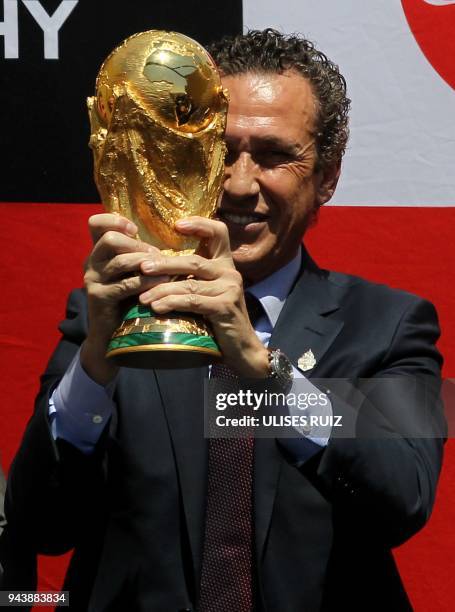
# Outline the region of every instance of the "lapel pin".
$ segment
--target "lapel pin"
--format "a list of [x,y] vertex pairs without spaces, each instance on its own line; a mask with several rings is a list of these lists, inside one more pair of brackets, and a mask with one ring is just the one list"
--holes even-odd
[[305,372],[312,369],[316,364],[316,360],[314,355],[311,349],[307,350],[298,360],[297,364],[299,369]]

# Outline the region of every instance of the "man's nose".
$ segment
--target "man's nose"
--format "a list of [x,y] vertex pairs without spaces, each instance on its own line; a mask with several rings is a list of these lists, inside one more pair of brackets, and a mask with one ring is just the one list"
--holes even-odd
[[226,163],[225,170],[224,190],[232,199],[239,199],[253,196],[258,194],[260,190],[260,186],[258,179],[259,167],[252,158],[250,152],[241,152],[233,163]]

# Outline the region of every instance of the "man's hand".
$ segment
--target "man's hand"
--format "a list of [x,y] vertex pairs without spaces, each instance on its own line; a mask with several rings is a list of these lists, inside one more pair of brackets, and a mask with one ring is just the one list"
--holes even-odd
[[146,260],[151,261],[161,256],[158,249],[136,239],[138,228],[126,218],[112,214],[98,214],[89,218],[89,228],[94,244],[88,263],[84,279],[88,299],[89,331],[81,351],[81,364],[89,376],[98,383],[105,385],[116,376],[117,368],[105,358],[106,349],[112,334],[121,322],[125,307],[124,300],[144,292],[169,278],[160,276],[144,276],[140,270],[140,264]]
[[170,282],[163,282],[141,293],[140,302],[151,306],[154,311],[160,315],[173,311],[191,312],[203,315],[212,325],[215,336],[223,354],[225,364],[242,377],[259,378],[266,377],[269,371],[268,352],[257,337],[249,319],[245,303],[242,276],[235,268],[230,250],[228,230],[223,222],[198,217],[192,217],[176,223],[176,229],[182,233],[199,237],[201,241],[200,255],[169,257],[161,255],[157,258],[152,254],[143,258],[140,264],[142,272],[152,278],[161,278],[165,276],[178,276],[184,279]]

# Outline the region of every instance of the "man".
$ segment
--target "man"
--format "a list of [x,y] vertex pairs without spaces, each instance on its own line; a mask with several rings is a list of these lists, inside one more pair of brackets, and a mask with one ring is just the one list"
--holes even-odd
[[[7,504],[11,532],[26,531],[30,547],[54,555],[75,548],[66,582],[74,609],[99,611],[132,609],[148,611],[191,610],[294,612],[302,610],[410,610],[390,550],[421,528],[431,512],[441,462],[444,428],[438,396],[441,358],[434,346],[439,334],[434,307],[419,298],[349,276],[321,271],[301,247],[301,238],[335,190],[347,137],[348,102],[343,78],[333,64],[308,41],[266,29],[219,42],[210,49],[231,97],[226,135],[228,150],[224,188],[217,221],[194,217],[177,223],[178,231],[202,238],[200,254],[170,259],[134,238],[137,228],[125,219],[107,214],[93,216],[89,223],[94,244],[85,276],[86,294],[75,292],[70,299],[62,339],[47,368],[35,411],[11,471]],[[160,315],[173,310],[202,313],[211,323],[228,371],[240,378],[264,380],[286,378],[275,361],[277,348],[292,363],[294,376],[303,379],[341,379],[368,378],[368,400],[359,408],[357,428],[368,411],[368,436],[319,438],[305,435],[292,439],[256,439],[251,464],[251,443],[228,445],[216,457],[217,441],[204,439],[203,400],[208,368],[177,371],[119,370],[104,358],[107,341],[119,323],[125,299],[133,295]],[[260,300],[263,310],[253,327],[247,312],[244,289]],[[348,420],[356,414],[354,406],[335,394],[331,410]],[[401,384],[388,385],[389,377],[396,377]]]

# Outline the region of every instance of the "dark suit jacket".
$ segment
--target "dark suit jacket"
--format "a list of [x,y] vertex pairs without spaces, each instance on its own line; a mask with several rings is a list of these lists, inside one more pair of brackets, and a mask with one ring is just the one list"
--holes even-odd
[[[370,435],[351,439],[335,438],[304,465],[297,464],[276,439],[256,439],[254,471],[255,554],[258,591],[257,610],[271,612],[310,612],[318,610],[406,610],[410,608],[390,551],[424,526],[432,508],[442,455],[444,422],[438,397],[441,358],[434,346],[439,334],[434,306],[418,297],[341,274],[319,270],[308,257],[302,274],[288,297],[269,344],[282,349],[296,365],[301,354],[311,348],[318,363],[308,375],[315,379],[396,376],[405,381],[426,381],[423,393],[394,392],[388,385],[373,387],[370,400],[375,415],[369,423]],[[86,457],[65,441],[52,441],[47,418],[49,394],[63,374],[86,333],[85,293],[77,291],[70,296],[66,321],[61,324],[62,338],[43,377],[37,405],[12,468],[7,497],[7,511],[11,531],[26,531],[31,548],[54,555],[75,548],[65,587],[70,588],[73,608],[101,612],[130,610],[160,612],[196,609],[200,577],[206,493],[207,443],[203,435],[203,382],[208,373],[205,368],[176,371],[121,370],[116,389],[117,412],[93,456]],[[420,423],[423,414],[430,436],[406,438],[400,428],[406,423]],[[350,416],[351,406],[336,394],[331,398],[335,411]]]

